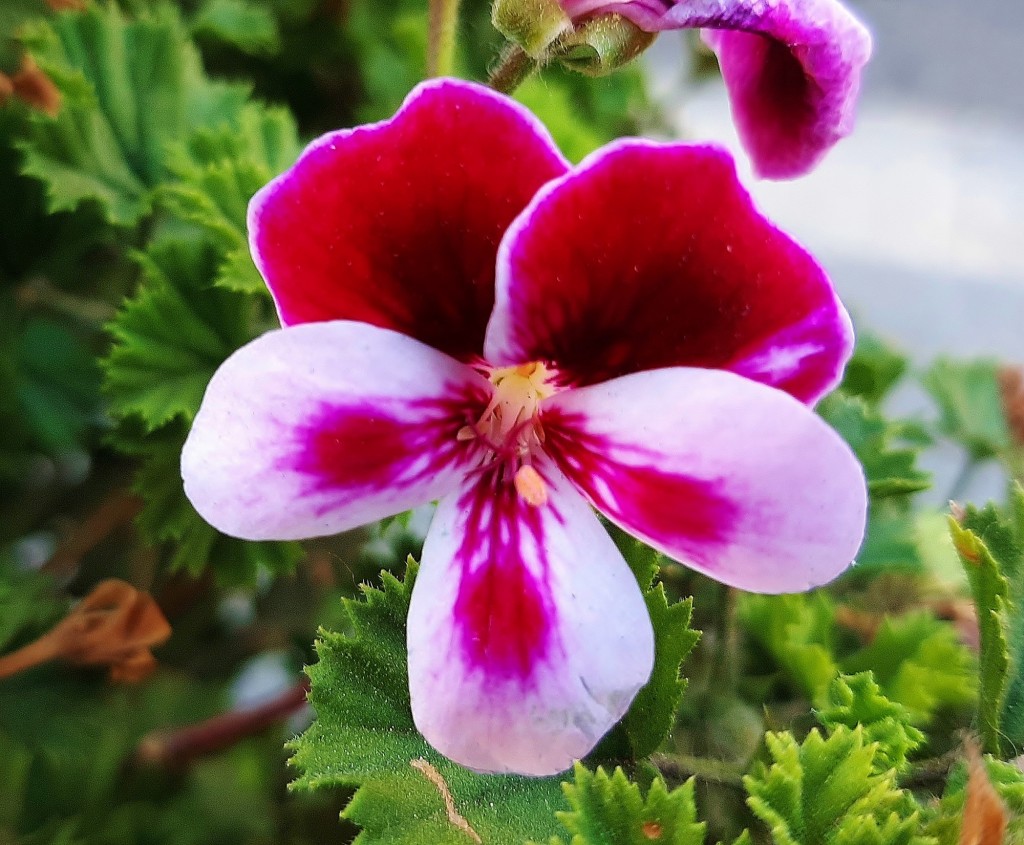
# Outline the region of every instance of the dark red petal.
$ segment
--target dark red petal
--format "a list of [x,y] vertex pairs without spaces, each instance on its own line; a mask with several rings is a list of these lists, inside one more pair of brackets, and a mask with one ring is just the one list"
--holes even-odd
[[504,231],[542,184],[566,171],[567,165],[542,126],[522,107],[482,86],[442,79],[418,86],[391,121],[328,134],[311,144],[294,167],[260,191],[250,205],[249,224],[253,255],[275,298],[284,325],[340,319],[357,320],[400,331],[464,361],[479,354],[493,302],[495,254]]
[[737,178],[732,160],[718,148],[627,140],[606,147],[571,174],[547,187],[512,225],[499,253],[496,307],[485,345],[485,356],[495,365],[542,359],[553,363],[571,382],[588,385],[638,371],[674,366],[726,369],[779,388],[806,402],[813,402],[836,384],[853,345],[849,320],[826,275],[810,255],[758,213]]

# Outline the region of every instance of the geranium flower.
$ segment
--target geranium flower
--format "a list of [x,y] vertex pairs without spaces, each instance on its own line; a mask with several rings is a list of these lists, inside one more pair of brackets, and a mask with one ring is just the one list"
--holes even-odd
[[341,532],[435,499],[440,501],[426,538],[408,621],[409,680],[414,721],[429,742],[448,757],[476,770],[544,775],[568,768],[619,719],[650,675],[654,655],[651,625],[637,582],[592,508],[658,549],[727,584],[768,593],[801,590],[827,582],[849,565],[863,535],[866,493],[861,469],[845,443],[807,407],[835,384],[852,345],[849,321],[823,272],[807,254],[755,212],[727,154],[714,148],[623,139],[570,168],[539,123],[517,104],[470,82],[436,81],[418,86],[392,121],[325,135],[251,201],[251,248],[285,325],[231,355],[213,377],[181,458],[186,493],[203,516],[227,534],[253,539],[305,538]]
[[[852,132],[862,69],[871,55],[871,38],[867,30],[839,0],[557,0],[574,24],[603,15],[621,15],[647,33],[701,27],[703,39],[717,54],[739,135],[758,175],[775,179],[793,178],[809,172],[835,143]],[[519,0],[501,0],[513,4]]]

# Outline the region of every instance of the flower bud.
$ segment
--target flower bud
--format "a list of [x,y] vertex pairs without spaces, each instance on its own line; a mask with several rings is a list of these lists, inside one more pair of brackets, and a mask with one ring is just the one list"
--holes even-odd
[[495,0],[492,9],[492,21],[494,26],[511,41],[517,44],[532,58],[540,59],[545,56],[550,45],[563,35],[572,31],[572,22],[557,0]]
[[571,69],[590,76],[600,76],[605,75],[628,63],[650,46],[655,37],[655,33],[646,32],[619,14],[607,14],[589,19],[559,40],[552,56]]

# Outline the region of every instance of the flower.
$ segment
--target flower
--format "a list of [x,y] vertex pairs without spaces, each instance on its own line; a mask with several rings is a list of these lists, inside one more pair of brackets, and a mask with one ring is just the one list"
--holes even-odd
[[181,458],[186,493],[203,517],[228,534],[251,539],[292,539],[337,533],[432,500],[440,500],[428,532],[408,618],[409,683],[415,725],[437,750],[473,770],[546,775],[569,768],[623,715],[653,668],[653,634],[639,585],[591,507],[650,544],[727,584],[768,593],[801,590],[830,580],[848,566],[863,536],[866,492],[862,471],[846,444],[807,407],[836,383],[853,342],[848,317],[814,259],[755,212],[726,153],[714,148],[622,139],[571,168],[538,122],[516,103],[475,84],[440,79],[417,87],[393,120],[326,135],[311,144],[293,168],[259,191],[249,208],[252,254],[274,297],[283,325],[233,354],[213,376]]
[[[752,161],[756,175],[777,180],[798,177],[812,170],[834,144],[852,132],[862,70],[871,55],[871,37],[864,25],[838,0],[495,0],[494,19],[507,35],[537,51],[537,43],[556,37],[566,38],[566,28],[586,26],[589,22],[622,17],[646,33],[701,27],[705,43],[717,54],[740,138]],[[559,6],[566,19],[556,21]]]

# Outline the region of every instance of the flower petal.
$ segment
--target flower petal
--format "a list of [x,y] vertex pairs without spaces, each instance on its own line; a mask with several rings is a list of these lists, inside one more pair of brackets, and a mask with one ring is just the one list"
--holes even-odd
[[457,430],[479,415],[491,390],[487,382],[467,366],[408,337],[361,323],[341,321],[292,327],[266,334],[233,354],[214,374],[181,455],[186,496],[206,520],[224,533],[249,539],[298,539],[337,533],[438,498],[456,487],[474,459],[471,447],[457,441]]
[[479,771],[547,775],[561,771],[586,754],[626,711],[633,697],[648,679],[653,663],[653,636],[647,611],[633,574],[587,504],[553,465],[545,462],[534,465],[549,487],[547,503],[536,507],[525,502],[499,468],[488,469],[441,502],[426,539],[421,569],[413,592],[408,625],[409,671],[413,714],[418,729],[435,748],[458,763]]
[[451,80],[435,80],[416,87],[394,118],[382,123],[328,134],[309,145],[294,167],[262,189],[250,204],[249,227],[253,255],[272,292],[284,325],[339,319],[357,320],[400,331],[464,361],[479,353],[493,300],[495,254],[504,230],[542,184],[568,168],[543,126],[520,105],[479,85]]
[[703,39],[717,53],[740,137],[761,177],[780,179],[797,177],[810,171],[835,143],[852,132],[862,70],[871,55],[871,36],[863,24],[838,0],[679,0],[675,1],[614,3],[611,7],[647,31],[704,27]]
[[485,345],[486,358],[497,365],[539,360],[552,362],[574,384],[596,383],[628,373],[668,366],[691,366],[728,369],[789,392],[803,401],[813,402],[838,383],[854,342],[849,319],[824,272],[802,248],[762,217],[739,182],[729,154],[712,147],[628,140],[612,144],[585,161],[576,171],[546,186],[511,226],[499,251],[496,302]]
[[862,469],[846,443],[813,412],[784,393],[722,371],[674,368],[629,375],[604,384],[555,394],[544,407],[545,449],[592,503],[611,520],[663,552],[723,583],[755,592],[780,593],[801,591],[831,581],[851,563],[864,535],[867,491]]

